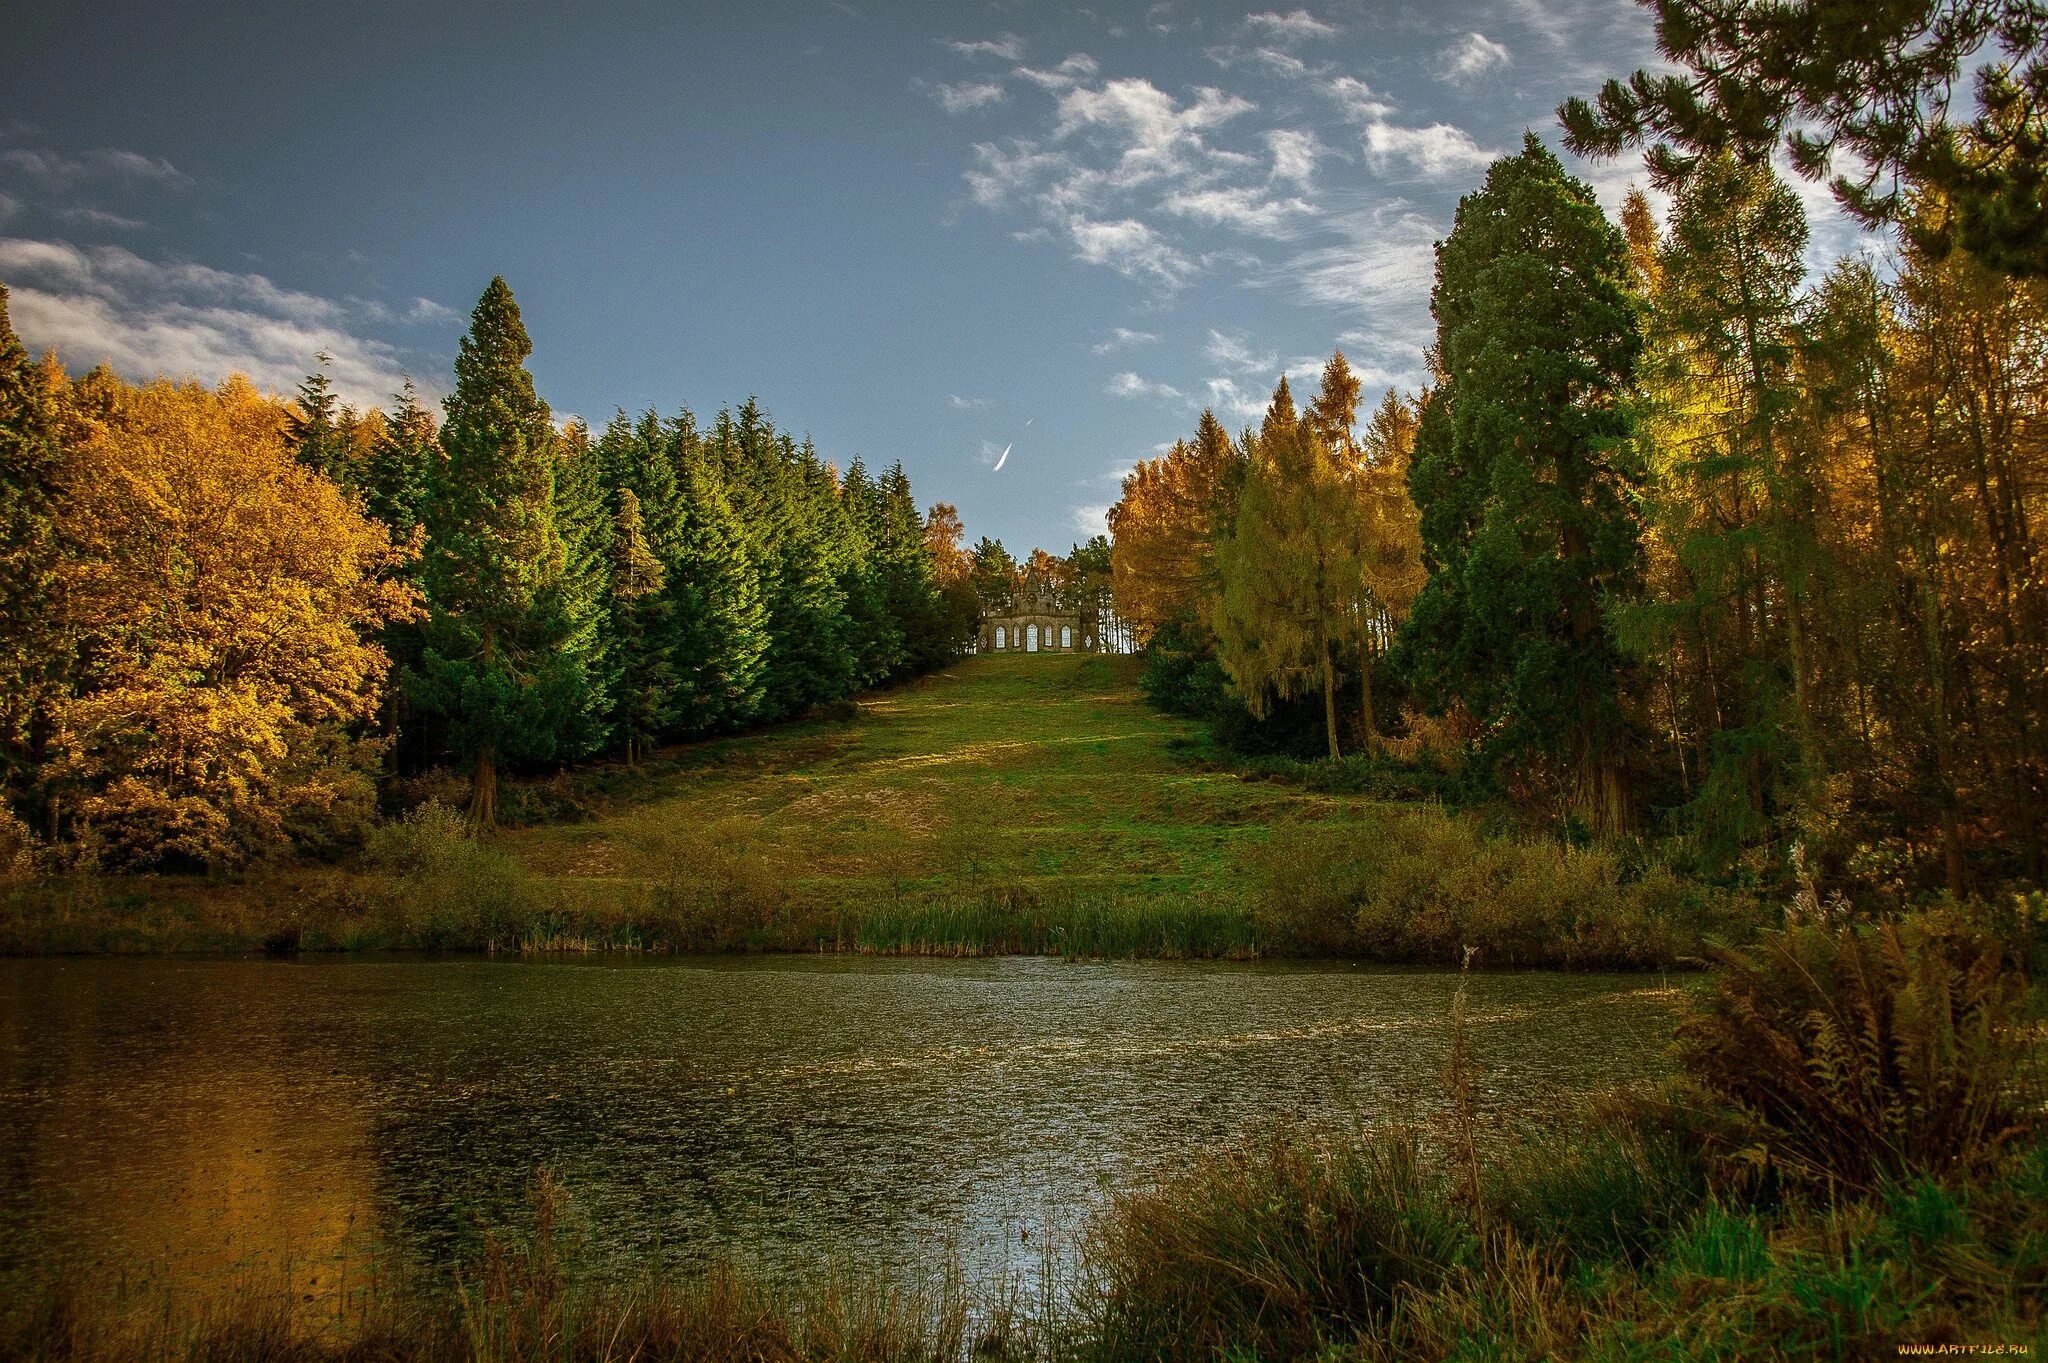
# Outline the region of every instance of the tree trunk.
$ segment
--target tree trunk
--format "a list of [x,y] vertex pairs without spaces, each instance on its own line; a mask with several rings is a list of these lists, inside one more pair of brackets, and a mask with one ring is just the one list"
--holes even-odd
[[1361,612],[1365,623],[1361,633],[1361,713],[1365,750],[1369,753],[1376,753],[1381,746],[1377,733],[1371,670],[1373,654],[1369,613]]
[[[497,819],[497,776],[494,751],[487,741],[478,747],[473,775],[469,812],[470,821],[477,829],[487,831],[495,828]],[[480,660],[487,669],[495,660],[495,622],[486,621],[483,627],[480,650]]]
[[1336,711],[1334,664],[1331,655],[1330,642],[1326,633],[1321,650],[1322,689],[1326,724],[1326,730],[1330,759],[1334,761],[1340,757]]

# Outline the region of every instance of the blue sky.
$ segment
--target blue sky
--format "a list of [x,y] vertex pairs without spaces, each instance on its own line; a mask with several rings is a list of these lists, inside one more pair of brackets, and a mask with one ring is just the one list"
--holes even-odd
[[[1188,430],[1205,404],[1234,428],[1251,418],[1281,372],[1306,373],[1341,344],[1372,388],[1415,385],[1428,330],[1431,247],[1490,159],[1532,126],[1555,146],[1555,104],[1653,57],[1648,15],[1627,0],[1495,0],[1477,5],[1164,3],[1096,7],[767,0],[743,5],[11,6],[0,64],[0,269],[23,337],[72,363],[215,379],[236,368],[283,392],[323,349],[346,397],[379,403],[406,373],[441,393],[467,313],[492,274],[508,278],[537,345],[531,368],[551,404],[600,425],[615,407],[713,410],[751,395],[836,461],[902,459],[922,500],[956,502],[971,533],[1060,549],[1099,524],[1122,469]],[[1612,206],[1639,167],[1585,167]]]

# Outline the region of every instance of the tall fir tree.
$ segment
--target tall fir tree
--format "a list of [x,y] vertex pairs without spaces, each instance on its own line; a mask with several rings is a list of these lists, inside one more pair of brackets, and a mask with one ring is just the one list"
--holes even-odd
[[434,616],[434,637],[422,664],[422,701],[446,718],[450,744],[472,764],[471,819],[484,828],[497,822],[499,764],[509,756],[552,757],[551,736],[536,713],[535,670],[551,640],[535,638],[529,628],[537,599],[565,567],[566,551],[554,519],[553,433],[550,414],[524,364],[533,349],[511,291],[502,278],[494,278],[478,303],[456,361],[454,392],[447,398],[440,438],[443,454],[427,504],[428,550],[423,571]]
[[1490,755],[1516,765],[1525,779],[1549,780],[1582,821],[1603,832],[1632,822],[1628,767],[1627,661],[1609,637],[1609,602],[1635,593],[1640,577],[1639,531],[1630,505],[1632,420],[1626,402],[1641,342],[1626,245],[1592,196],[1531,133],[1520,153],[1494,161],[1482,189],[1462,199],[1451,235],[1439,246],[1433,302],[1443,380],[1425,405],[1410,482],[1430,577],[1416,604],[1408,633],[1415,681],[1437,707],[1461,700],[1483,725]]
[[0,750],[6,766],[0,772],[0,813],[10,799],[28,815],[40,812],[26,808],[50,738],[49,708],[64,667],[55,611],[60,551],[57,518],[62,451],[57,400],[49,374],[32,362],[9,321],[7,288],[0,286]]
[[611,500],[586,424],[578,418],[555,438],[553,510],[556,528],[564,548],[563,570],[546,585],[536,602],[536,633],[548,641],[548,653],[537,675],[546,679],[553,736],[549,755],[558,762],[579,759],[606,749],[611,740],[610,714],[614,692],[614,662],[610,657],[609,604],[614,522]]
[[322,351],[316,358],[320,366],[300,384],[290,424],[290,437],[299,462],[345,486],[349,483],[346,442],[339,428],[341,405],[324,370],[332,358]]
[[685,517],[675,574],[669,582],[676,601],[675,644],[670,656],[677,680],[679,728],[689,736],[737,728],[753,720],[759,711],[769,640],[767,614],[755,561],[748,548],[745,525],[728,496],[726,475],[715,451],[701,445],[683,450],[680,471]]

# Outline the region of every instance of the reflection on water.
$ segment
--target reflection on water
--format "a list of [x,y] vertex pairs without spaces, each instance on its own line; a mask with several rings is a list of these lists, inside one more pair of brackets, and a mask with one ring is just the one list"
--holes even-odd
[[[957,1246],[977,1272],[1031,1260],[1028,1233],[1050,1220],[1069,1229],[1109,1186],[1278,1113],[1351,1123],[1426,1118],[1436,1111],[1455,975],[1325,966],[784,958],[698,960],[265,962],[0,961],[0,1273],[67,1256],[204,1277],[285,1265],[312,1291],[330,1285],[343,1246],[369,1235],[436,1262],[470,1253],[481,1227],[520,1221],[534,1170],[552,1166],[594,1229],[599,1250],[619,1264],[737,1255],[775,1269],[822,1260],[908,1266],[939,1241]],[[1497,1116],[1642,1077],[1661,1065],[1673,997],[1639,976],[1475,975],[1470,1008],[1485,1111]]]

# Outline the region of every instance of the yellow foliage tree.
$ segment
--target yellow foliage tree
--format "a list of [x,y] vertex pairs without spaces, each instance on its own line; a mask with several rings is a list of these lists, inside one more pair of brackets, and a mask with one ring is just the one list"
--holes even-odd
[[384,623],[417,615],[416,593],[389,575],[405,554],[328,479],[297,464],[285,441],[286,409],[237,377],[216,391],[161,381],[99,397],[85,439],[67,451],[62,474],[62,621],[79,660],[70,694],[57,705],[53,782],[83,840],[110,866],[233,865],[269,850],[345,837],[371,816],[378,745],[356,735],[374,718],[389,659],[370,638]]
[[1121,500],[1110,510],[1112,594],[1116,613],[1131,626],[1140,645],[1169,620],[1196,615],[1213,586],[1216,536],[1234,518],[1236,491],[1244,460],[1212,413],[1204,411],[1194,440],[1177,442],[1165,456],[1140,462],[1123,481]]

